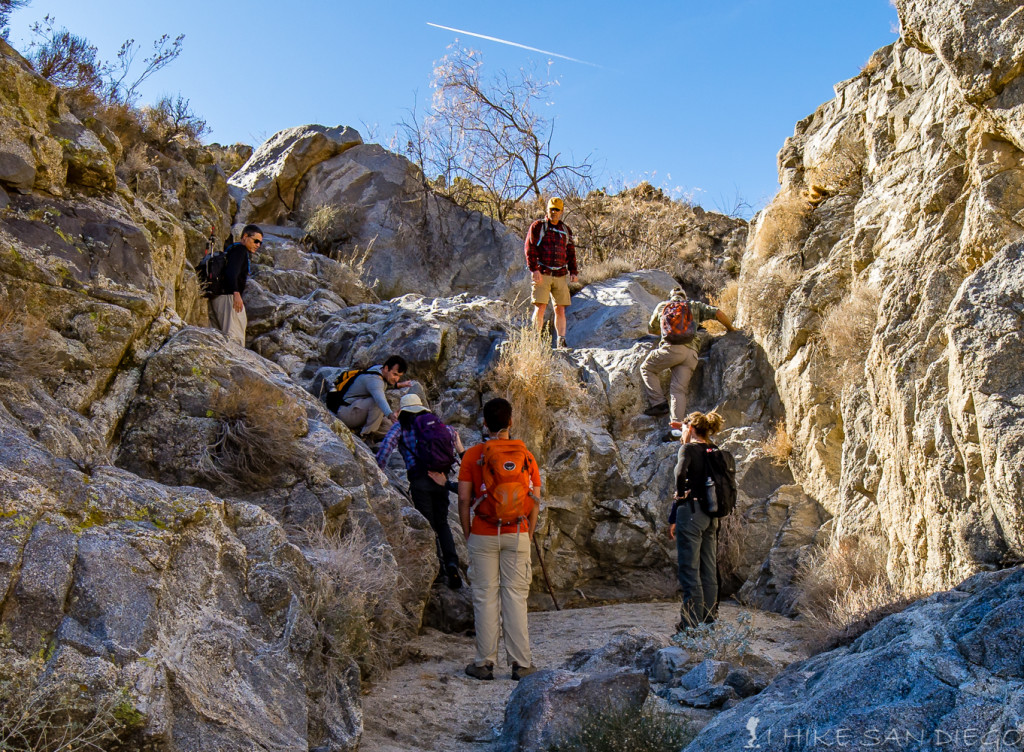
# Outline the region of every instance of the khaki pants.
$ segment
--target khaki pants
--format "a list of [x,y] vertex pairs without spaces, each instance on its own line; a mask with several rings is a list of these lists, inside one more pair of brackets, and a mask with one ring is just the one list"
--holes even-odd
[[[385,416],[373,398],[368,396],[354,400],[349,405],[339,407],[337,411],[338,416],[350,430],[364,437],[373,434],[385,432],[394,423],[388,417],[385,422]],[[382,422],[387,424],[382,426]]]
[[476,638],[476,665],[497,664],[499,625],[503,632],[508,660],[524,667],[532,666],[532,655],[529,644],[527,617],[527,603],[532,575],[530,540],[528,533],[505,533],[498,535],[470,535],[467,544],[470,559],[469,576],[472,584]]
[[247,325],[247,316],[244,306],[242,312],[235,312],[233,306],[233,295],[220,295],[210,299],[210,318],[218,329],[230,340],[235,341],[245,348],[245,333]]
[[685,344],[674,345],[662,342],[646,357],[641,366],[641,373],[646,396],[651,406],[666,402],[660,383],[660,372],[671,368],[670,397],[670,421],[682,422],[686,414],[688,384],[698,360],[697,352]]

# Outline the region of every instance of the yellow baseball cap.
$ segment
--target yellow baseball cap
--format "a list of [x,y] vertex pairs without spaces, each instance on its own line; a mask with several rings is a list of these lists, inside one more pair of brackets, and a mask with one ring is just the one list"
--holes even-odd
[[547,206],[548,210],[554,209],[560,211],[564,208],[562,199],[558,197],[552,197],[548,202]]

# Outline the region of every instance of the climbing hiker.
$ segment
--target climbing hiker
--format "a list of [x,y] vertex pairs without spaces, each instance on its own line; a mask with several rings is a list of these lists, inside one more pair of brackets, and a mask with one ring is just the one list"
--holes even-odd
[[405,462],[410,494],[414,506],[427,520],[435,532],[442,571],[449,589],[457,589],[462,587],[458,557],[448,519],[449,495],[447,475],[464,449],[458,433],[426,408],[417,394],[409,393],[401,398],[397,421],[386,434],[376,454],[376,462],[382,469],[397,446]]
[[483,417],[490,439],[466,450],[458,476],[459,515],[470,558],[469,575],[472,587],[474,609],[476,657],[465,669],[466,675],[483,680],[491,680],[498,653],[499,623],[503,632],[506,651],[512,670],[511,678],[516,681],[534,672],[527,625],[527,603],[532,575],[530,541],[535,529],[539,511],[541,478],[536,460],[522,441],[511,439],[512,405],[502,398],[494,398],[483,406]]
[[675,469],[675,495],[669,518],[669,536],[676,541],[678,558],[677,573],[682,592],[682,601],[677,631],[715,621],[717,611],[718,581],[717,574],[717,550],[718,510],[708,508],[709,453],[717,448],[710,440],[723,426],[723,418],[715,412],[705,414],[694,412],[687,416]]
[[[737,331],[728,315],[719,309],[695,300],[688,300],[684,291],[679,288],[672,290],[669,299],[658,304],[649,322],[650,333],[662,335],[659,343],[641,363],[641,375],[648,405],[643,414],[653,417],[668,415],[670,420],[670,432],[663,437],[667,440],[677,440],[681,436],[682,416],[686,413],[688,384],[697,362],[699,350],[706,332],[699,324],[708,320],[717,320],[730,332]],[[660,381],[660,373],[671,368],[670,399],[666,400]]]
[[257,225],[246,225],[242,232],[241,240],[226,249],[226,262],[220,279],[219,294],[210,299],[210,319],[221,332],[229,339],[245,347],[245,333],[247,325],[247,317],[242,295],[245,290],[249,273],[250,258],[263,243],[263,233]]
[[568,281],[577,282],[578,276],[575,249],[571,229],[561,221],[564,205],[561,198],[554,197],[548,200],[546,218],[532,222],[525,239],[525,250],[528,268],[532,276],[531,300],[535,308],[534,323],[538,331],[543,330],[545,311],[550,298],[554,299],[555,348],[566,348],[566,309],[571,303]]
[[350,380],[338,383],[339,391],[343,389],[337,414],[347,427],[365,439],[382,437],[392,426],[398,417],[389,404],[385,391],[387,387],[402,388],[412,386],[412,381],[401,381],[408,368],[408,363],[402,356],[392,355],[386,359],[382,365],[376,365],[355,374],[349,373]]

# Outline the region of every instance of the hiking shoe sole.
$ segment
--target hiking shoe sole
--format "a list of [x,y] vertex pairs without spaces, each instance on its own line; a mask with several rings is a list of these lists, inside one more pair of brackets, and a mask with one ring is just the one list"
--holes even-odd
[[670,410],[668,403],[661,403],[661,404],[648,407],[648,408],[643,411],[644,415],[652,417],[659,417],[668,414]]
[[487,664],[483,666],[478,666],[473,662],[466,667],[465,672],[468,676],[481,680],[493,680],[493,666]]

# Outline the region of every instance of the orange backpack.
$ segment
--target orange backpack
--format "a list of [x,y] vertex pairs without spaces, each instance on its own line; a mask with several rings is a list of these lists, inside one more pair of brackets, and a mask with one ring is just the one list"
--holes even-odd
[[534,498],[531,492],[533,460],[524,443],[519,440],[506,440],[485,442],[479,463],[482,467],[483,487],[477,501],[476,514],[486,521],[500,526],[516,524],[527,518],[533,509]]

